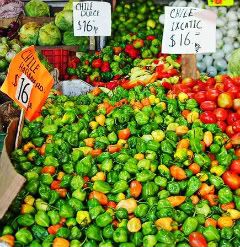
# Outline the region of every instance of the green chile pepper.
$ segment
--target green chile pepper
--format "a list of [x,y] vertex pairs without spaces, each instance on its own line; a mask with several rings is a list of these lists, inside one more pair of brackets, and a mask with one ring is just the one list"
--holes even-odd
[[119,219],[127,219],[128,217],[128,211],[124,208],[120,208],[115,212],[115,216]]
[[152,247],[156,245],[157,241],[157,239],[155,235],[146,235],[148,236],[144,236],[143,241],[143,247]]
[[175,241],[173,233],[163,229],[160,229],[156,235],[156,238],[158,242],[168,244],[173,246]]
[[68,238],[70,235],[71,231],[66,227],[63,227],[59,228],[56,235],[57,237]]
[[18,224],[22,226],[30,226],[34,224],[34,219],[32,215],[28,214],[22,214],[24,215],[20,215],[17,219]]
[[224,183],[222,178],[221,177],[210,174],[209,179],[210,183],[216,187],[217,190],[218,188],[218,190],[224,186]]
[[100,214],[104,213],[104,210],[102,206],[98,205],[89,209],[89,213],[91,217],[91,219],[96,219]]
[[157,233],[157,229],[153,222],[151,221],[149,221],[142,224],[142,231],[143,235],[157,234],[155,233]]
[[166,189],[171,193],[169,194],[178,195],[180,192],[180,188],[179,183],[175,182],[170,182],[167,184],[167,188]]
[[113,224],[109,224],[103,228],[103,232],[101,233],[103,233],[103,237],[107,239],[112,239],[114,231],[114,229],[112,225]]
[[135,233],[134,233],[131,240],[133,244],[136,244],[134,245],[138,247],[142,246],[143,239],[143,235],[142,232],[137,232]]
[[153,180],[156,175],[157,174],[155,174],[149,170],[144,170],[136,174],[136,180],[140,182],[146,182],[152,180]]
[[186,192],[186,194],[185,195],[189,197],[193,195],[200,187],[201,186],[201,182],[198,178],[194,176],[195,177],[191,177],[188,182],[188,186]]
[[90,225],[86,231],[86,235],[88,239],[92,239],[97,241],[101,241],[102,239],[101,235],[101,231],[100,227],[99,227],[95,225]]
[[93,187],[94,190],[97,191],[101,192],[105,194],[110,192],[111,191],[111,187],[108,183],[103,181],[98,180],[94,182]]
[[106,212],[102,214],[101,214],[96,218],[96,222],[97,226],[102,227],[104,227],[111,223],[112,221],[113,220],[111,215],[107,212]]
[[204,237],[205,237],[208,242],[213,241],[219,241],[220,239],[220,235],[218,229],[217,229],[213,226],[209,225],[211,226],[206,227],[203,232]]
[[50,219],[46,212],[42,210],[40,210],[36,213],[35,218],[35,222],[40,226],[45,227],[49,227],[50,223]]
[[123,180],[119,180],[119,181],[115,183],[113,189],[110,191],[115,194],[123,192],[127,190],[129,186],[128,185],[127,181]]
[[149,206],[146,204],[142,204],[138,205],[134,211],[134,215],[138,218],[142,218],[145,217],[149,209]]
[[82,235],[82,233],[80,229],[76,226],[72,227],[69,238],[72,240],[75,239],[80,239]]
[[198,220],[194,217],[191,217],[187,218],[184,222],[182,227],[183,231],[183,233],[187,236],[189,235],[197,229],[198,225]]
[[218,191],[219,202],[222,204],[225,204],[230,202],[233,201],[233,194],[231,190],[230,191],[229,187],[226,186],[222,188]]
[[49,125],[45,125],[42,129],[42,133],[48,135],[54,135],[56,134],[58,130],[58,126],[54,124],[47,124]]
[[188,215],[183,211],[179,210],[175,210],[173,216],[173,218],[176,222],[181,223],[182,223],[187,219]]
[[65,203],[66,204],[61,205],[59,212],[59,215],[62,217],[66,218],[70,218],[74,217],[74,211],[73,209],[70,205]]
[[233,234],[234,233],[232,228],[228,227],[223,227],[225,228],[222,228],[220,233],[221,237],[221,238],[229,240],[232,238]]
[[114,242],[118,243],[122,243],[127,242],[128,238],[128,233],[126,229],[122,227],[120,227],[116,229],[113,234],[113,238]]
[[26,246],[27,245],[31,243],[33,239],[32,233],[28,230],[23,228],[19,230],[18,230],[15,235],[17,241],[21,244]]

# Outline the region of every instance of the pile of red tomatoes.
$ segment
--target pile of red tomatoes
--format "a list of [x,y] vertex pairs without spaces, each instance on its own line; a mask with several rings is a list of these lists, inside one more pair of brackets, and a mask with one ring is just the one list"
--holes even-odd
[[181,83],[173,86],[172,91],[174,94],[178,94],[181,92],[187,93],[189,97],[195,99],[199,104],[202,111],[200,115],[200,120],[204,123],[216,123],[229,137],[233,137],[235,134],[240,133],[240,77],[232,78],[226,75],[219,75],[214,78],[209,78],[205,81],[199,80],[195,80],[188,78],[183,79]]

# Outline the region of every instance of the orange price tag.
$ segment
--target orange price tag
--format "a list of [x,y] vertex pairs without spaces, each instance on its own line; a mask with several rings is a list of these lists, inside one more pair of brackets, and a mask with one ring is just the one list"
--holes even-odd
[[25,118],[30,121],[34,120],[34,119],[40,115],[41,109],[45,102],[54,83],[54,79],[40,61],[35,50],[34,46],[30,46],[30,47],[23,50],[16,55],[11,62],[9,67],[8,74],[0,90],[6,94],[16,102],[19,106],[25,110]]

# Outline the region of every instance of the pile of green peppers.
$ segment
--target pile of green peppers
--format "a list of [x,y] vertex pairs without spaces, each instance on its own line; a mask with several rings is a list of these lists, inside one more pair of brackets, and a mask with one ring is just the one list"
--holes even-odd
[[[203,246],[216,247],[240,247],[240,203],[239,190],[234,191],[225,185],[221,176],[236,157],[233,148],[225,148],[228,138],[215,124],[203,124],[198,118],[200,110],[196,101],[192,99],[169,99],[164,88],[155,83],[145,87],[138,86],[128,91],[118,86],[111,97],[103,92],[97,95],[90,93],[76,97],[51,94],[41,112],[42,116],[31,122],[25,122],[22,132],[23,145],[12,153],[12,161],[17,171],[24,175],[26,179],[25,185],[0,223],[0,240],[7,242],[12,246],[44,247],[57,246],[109,247],[113,246],[128,247],[175,247]],[[215,202],[203,196],[202,188],[204,184],[212,189]],[[181,178],[172,172],[173,166],[183,170],[185,175]],[[190,166],[193,162],[199,165],[200,171],[194,173]],[[179,143],[183,140],[187,140],[190,146],[179,149]],[[142,102],[147,99],[150,104],[136,108],[136,102]],[[171,203],[173,197],[184,199],[179,204]],[[205,141],[205,132],[211,133],[212,140]],[[131,133],[122,137],[119,132],[127,129]],[[188,110],[190,115],[185,118],[182,114],[182,110]],[[214,155],[217,165],[213,167],[211,157]],[[201,145],[204,141],[209,144],[204,149]],[[116,104],[124,98],[125,104]],[[111,111],[105,107],[107,101],[107,106],[112,106]],[[194,245],[193,241],[200,241],[198,245]],[[215,223],[207,224],[208,219]],[[185,130],[179,133],[179,127]],[[200,238],[193,234],[200,234]],[[139,188],[134,187],[134,182]],[[94,154],[94,150],[99,152]]]

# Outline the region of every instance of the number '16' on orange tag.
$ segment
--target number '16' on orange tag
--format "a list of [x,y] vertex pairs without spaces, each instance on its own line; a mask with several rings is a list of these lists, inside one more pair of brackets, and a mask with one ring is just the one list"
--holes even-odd
[[35,50],[34,45],[30,47],[25,49],[20,52],[15,56],[10,64],[7,77],[2,86],[1,91],[5,93],[16,102],[19,106],[25,110],[25,118],[31,121],[40,115],[40,111],[46,100],[53,85],[54,81],[53,77],[41,63],[39,59]]

